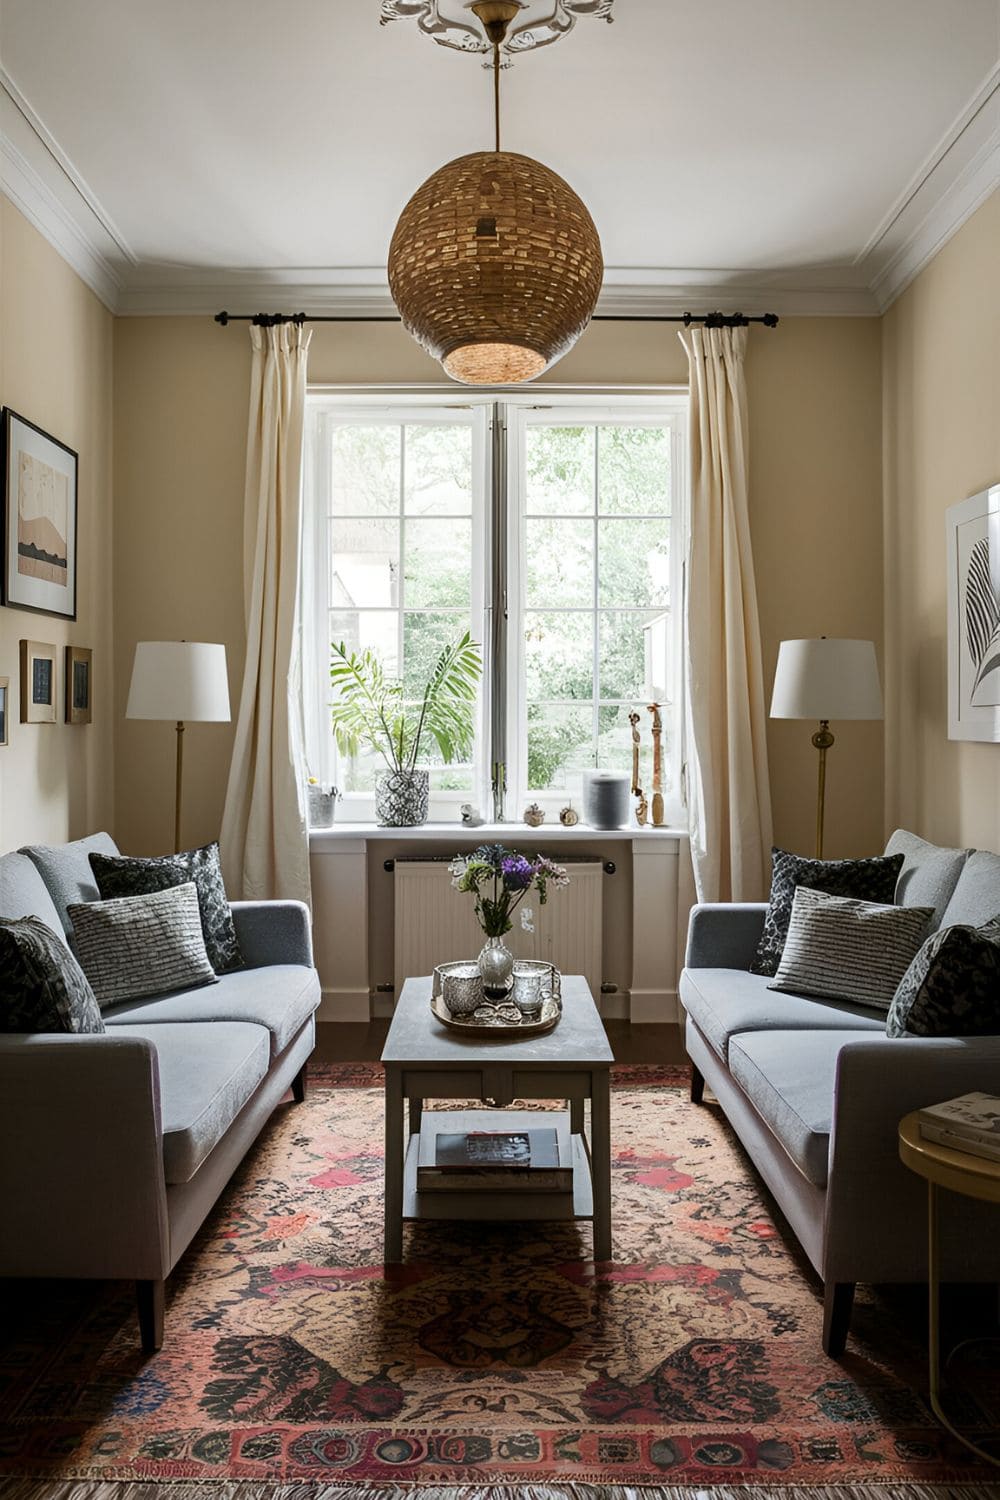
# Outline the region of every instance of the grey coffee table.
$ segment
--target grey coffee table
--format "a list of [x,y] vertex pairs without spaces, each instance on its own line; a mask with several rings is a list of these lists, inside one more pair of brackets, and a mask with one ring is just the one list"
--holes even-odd
[[[595,1260],[611,1259],[610,1148],[609,1111],[611,1048],[585,978],[562,976],[563,1016],[552,1032],[518,1039],[469,1036],[450,1030],[430,1012],[431,977],[407,978],[399,998],[382,1055],[385,1072],[385,1209],[384,1258],[387,1265],[401,1261],[403,1220],[433,1216],[422,1212],[417,1192],[417,1153],[425,1099],[476,1099],[496,1108],[477,1116],[488,1129],[525,1127],[525,1113],[498,1113],[515,1099],[566,1100],[569,1115],[546,1114],[546,1122],[567,1121],[573,1149],[574,1179],[573,1218],[592,1219]],[[484,1202],[476,1218],[506,1218],[501,1195],[482,1195]],[[590,1142],[585,1134],[584,1105],[590,1099]],[[548,1218],[542,1193],[533,1217]],[[408,1103],[408,1129],[404,1138],[403,1101]],[[460,1117],[450,1113],[448,1122],[458,1128]]]

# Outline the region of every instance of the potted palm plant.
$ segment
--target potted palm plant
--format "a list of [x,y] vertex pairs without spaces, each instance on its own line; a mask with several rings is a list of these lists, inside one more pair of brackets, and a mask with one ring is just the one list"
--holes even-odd
[[417,826],[427,819],[430,772],[417,766],[422,744],[428,736],[435,742],[446,764],[471,752],[474,733],[474,704],[483,666],[479,648],[468,632],[441,651],[419,698],[406,698],[402,681],[386,675],[377,656],[369,649],[350,653],[343,642],[331,645],[330,678],[337,695],[330,711],[340,753],[353,757],[363,746],[374,751],[386,765],[375,781],[376,818],[379,826]]

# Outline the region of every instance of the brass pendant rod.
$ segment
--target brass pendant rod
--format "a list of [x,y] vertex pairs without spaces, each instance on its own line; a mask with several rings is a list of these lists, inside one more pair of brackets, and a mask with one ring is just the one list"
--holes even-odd
[[495,151],[498,155],[501,149],[500,138],[500,48],[499,40],[494,40],[493,47],[494,112],[495,120]]

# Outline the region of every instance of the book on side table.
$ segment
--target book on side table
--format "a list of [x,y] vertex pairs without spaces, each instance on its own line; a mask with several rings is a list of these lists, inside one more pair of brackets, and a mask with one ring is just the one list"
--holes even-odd
[[979,1092],[973,1092],[918,1110],[920,1136],[943,1145],[990,1161],[1000,1161],[1000,1096]]

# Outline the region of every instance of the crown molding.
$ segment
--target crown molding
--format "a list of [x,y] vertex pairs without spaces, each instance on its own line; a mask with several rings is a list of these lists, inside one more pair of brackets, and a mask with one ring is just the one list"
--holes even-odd
[[136,261],[122,235],[8,75],[0,67],[0,189],[111,311],[116,312],[126,269]]
[[884,217],[854,263],[862,270],[876,300],[879,311],[883,313],[974,212],[1000,185],[1000,62],[984,80]]

